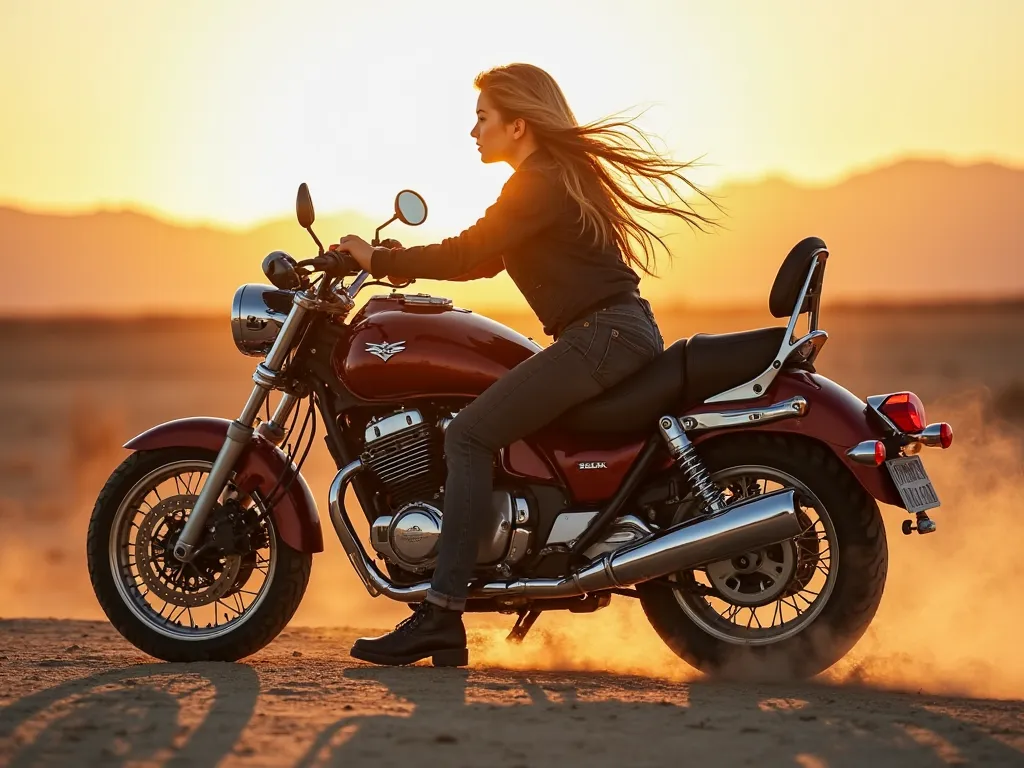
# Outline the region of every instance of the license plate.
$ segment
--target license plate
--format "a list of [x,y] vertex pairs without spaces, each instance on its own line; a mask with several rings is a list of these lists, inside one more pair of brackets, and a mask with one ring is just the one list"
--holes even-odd
[[908,511],[912,513],[920,512],[940,506],[940,501],[929,478],[921,460],[919,456],[910,456],[886,461],[886,466],[893,480]]

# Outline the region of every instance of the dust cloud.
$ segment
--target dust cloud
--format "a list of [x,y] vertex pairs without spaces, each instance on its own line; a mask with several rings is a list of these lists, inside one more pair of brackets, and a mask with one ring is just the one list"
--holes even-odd
[[[933,515],[938,524],[937,534],[902,536],[900,526],[907,513],[895,508],[883,508],[889,545],[889,574],[884,598],[871,628],[849,656],[822,676],[824,682],[997,698],[1024,698],[1024,659],[1017,653],[1024,624],[1024,602],[1017,589],[1024,539],[1017,496],[1024,487],[1024,435],[1012,425],[993,418],[988,394],[976,391],[929,406],[929,419],[951,421],[957,434],[951,451],[927,450],[924,457],[944,506]],[[2,468],[9,476],[35,477],[36,486],[50,489],[47,494],[0,495],[0,516],[5,522],[4,555],[0,562],[0,616],[103,619],[89,586],[83,547],[91,506],[108,473],[127,454],[115,447],[122,442],[123,424],[119,414],[87,402],[69,411],[90,415],[63,425],[66,444],[52,448],[52,466],[70,466],[70,483],[47,479],[51,467],[8,463]],[[473,666],[628,673],[684,682],[699,676],[663,645],[634,601],[616,596],[611,606],[594,614],[545,613],[521,646],[503,641],[515,617],[470,615]],[[315,559],[311,584],[294,625],[388,627],[407,615],[408,607],[368,597],[345,560],[324,515],[326,552]],[[307,475],[323,513],[333,468],[325,457],[310,462]]]
[[[1024,698],[1024,661],[1018,651],[1024,624],[1024,600],[1017,590],[1017,581],[1024,573],[1020,560],[1024,542],[1017,496],[1024,484],[1024,440],[1019,430],[992,418],[986,393],[972,392],[929,408],[930,421],[947,420],[955,426],[955,446],[948,451],[928,450],[923,457],[944,505],[932,515],[939,525],[936,534],[904,536],[899,528],[907,512],[883,506],[889,549],[889,572],[882,603],[867,633],[847,657],[821,676],[825,682],[994,698]],[[693,679],[698,674],[669,652],[649,626],[640,606],[616,597],[610,607],[593,615],[554,614],[542,617],[522,647],[506,645],[499,630],[481,631],[473,658],[476,665],[536,669],[579,669],[650,675],[675,680]]]

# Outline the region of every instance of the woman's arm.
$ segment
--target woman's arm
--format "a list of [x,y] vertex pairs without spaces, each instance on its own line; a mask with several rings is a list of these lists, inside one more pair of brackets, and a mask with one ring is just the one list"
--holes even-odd
[[452,281],[468,281],[486,278],[493,278],[505,269],[502,256],[499,255],[481,263],[471,271],[461,275],[451,278]]
[[556,198],[556,188],[544,174],[530,168],[514,174],[506,183],[497,201],[488,208],[481,219],[457,236],[445,239],[440,244],[402,248],[375,248],[372,255],[371,270],[374,277],[391,276],[402,279],[417,278],[447,280],[467,280],[494,276],[504,268],[501,255],[556,221],[562,201]]

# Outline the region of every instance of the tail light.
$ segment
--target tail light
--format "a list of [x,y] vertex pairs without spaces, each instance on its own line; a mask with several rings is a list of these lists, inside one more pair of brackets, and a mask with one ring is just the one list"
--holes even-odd
[[[888,396],[881,405],[879,409],[899,430],[907,434],[916,434],[924,430],[927,423],[923,404],[918,396],[911,392],[902,392]],[[950,441],[952,436],[950,429]]]
[[940,444],[943,449],[947,449],[952,445],[953,439],[953,431],[951,425],[947,423],[940,423]]
[[947,423],[942,422],[929,425],[923,430],[917,436],[924,445],[931,447],[939,447],[946,449],[950,447],[953,441],[953,431],[951,426]]
[[883,442],[875,440],[869,440],[861,443],[853,447],[846,452],[847,456],[853,461],[860,464],[877,467],[884,463],[887,457],[886,447]]

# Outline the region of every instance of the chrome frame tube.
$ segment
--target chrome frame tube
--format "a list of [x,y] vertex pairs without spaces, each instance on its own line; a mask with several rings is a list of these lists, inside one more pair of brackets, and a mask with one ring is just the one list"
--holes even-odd
[[255,385],[238,419],[230,424],[223,444],[174,548],[174,556],[180,561],[189,562],[196,554],[196,546],[211,510],[221,495],[239,458],[252,439],[256,419],[273,386],[273,379],[283,365],[302,327],[308,311],[316,306],[316,299],[304,292],[294,294],[293,307],[264,362],[259,366],[254,377]]
[[801,417],[809,410],[809,402],[803,396],[796,396],[767,406],[758,408],[696,413],[682,416],[683,428],[689,432],[713,429],[735,428],[779,420]]

